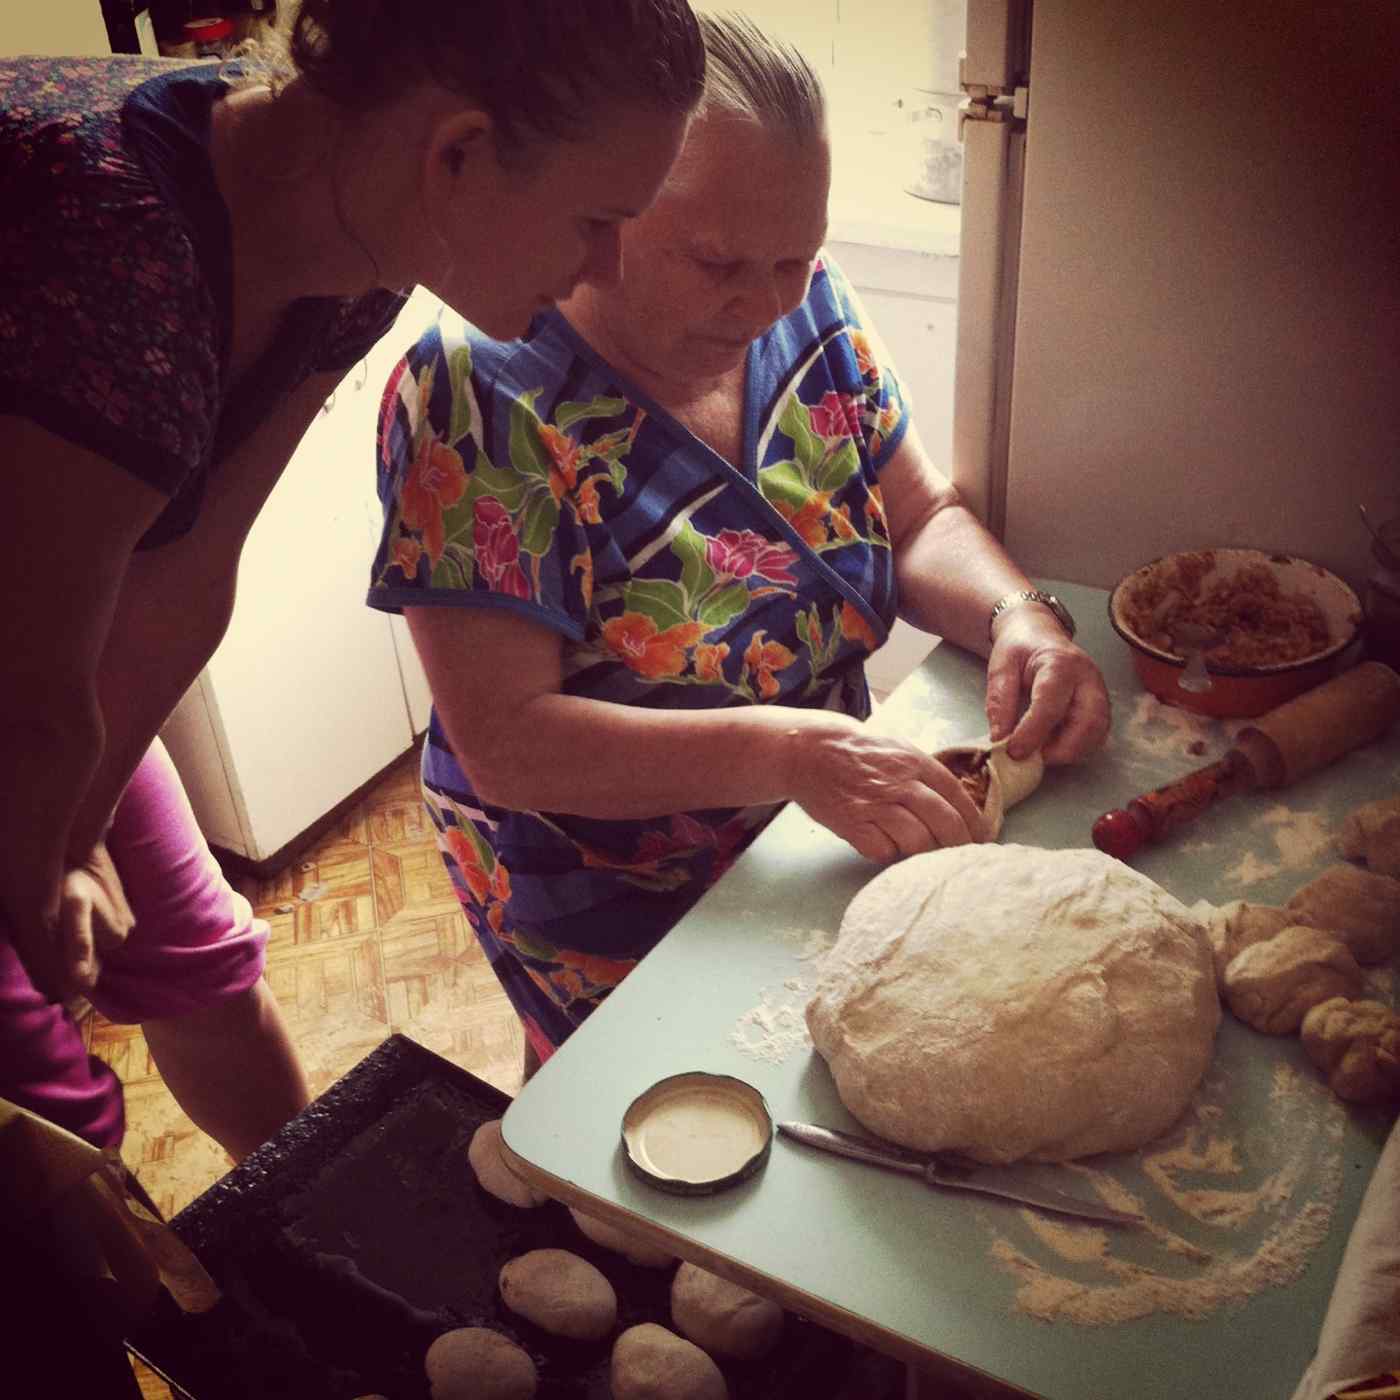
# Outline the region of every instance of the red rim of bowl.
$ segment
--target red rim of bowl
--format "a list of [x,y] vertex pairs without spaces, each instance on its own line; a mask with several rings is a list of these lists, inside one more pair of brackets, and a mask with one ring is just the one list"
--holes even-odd
[[[1242,667],[1216,663],[1206,657],[1206,668],[1211,675],[1245,678],[1277,676],[1312,667],[1337,657],[1359,638],[1363,624],[1361,601],[1349,584],[1332,572],[1303,558],[1285,553],[1223,546],[1216,551],[1257,555],[1262,561],[1304,565],[1323,575],[1345,593],[1351,605],[1351,626],[1349,634],[1320,651],[1299,659],[1268,666]],[[1159,557],[1136,568],[1119,580],[1110,592],[1108,600],[1108,618],[1113,629],[1129,646],[1167,665],[1182,669],[1187,663],[1187,658],[1153,647],[1117,619],[1115,605],[1121,590],[1134,579],[1182,552],[1176,551]]]

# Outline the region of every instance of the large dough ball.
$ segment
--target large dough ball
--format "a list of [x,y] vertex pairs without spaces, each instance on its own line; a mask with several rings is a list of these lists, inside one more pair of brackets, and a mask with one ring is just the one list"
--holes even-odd
[[1340,1097],[1357,1103],[1400,1098],[1400,1017],[1385,1004],[1371,1000],[1347,1000],[1338,996],[1312,1007],[1302,1021],[1301,1040],[1310,1059],[1328,1078],[1330,1087]]
[[455,1329],[439,1336],[428,1349],[424,1363],[432,1400],[530,1400],[535,1395],[538,1383],[535,1365],[529,1354],[505,1336],[487,1328],[470,1327]]
[[499,1289],[506,1306],[551,1333],[579,1340],[595,1340],[607,1334],[617,1322],[617,1298],[611,1283],[597,1268],[576,1254],[564,1250],[547,1248],[530,1251],[507,1262],[499,1273]]
[[[1225,970],[1236,955],[1247,947],[1271,938],[1284,929],[1302,922],[1296,912],[1271,906],[1252,904],[1243,900],[1235,900],[1217,907],[1207,906],[1202,913],[1213,954],[1217,985],[1223,992]],[[1198,912],[1199,906],[1193,906],[1192,913]]]
[[783,1312],[778,1304],[686,1261],[678,1269],[671,1285],[671,1317],[680,1332],[709,1353],[749,1361],[767,1353],[777,1341],[782,1330]]
[[728,1386],[716,1364],[703,1350],[657,1324],[643,1323],[628,1329],[619,1336],[612,1352],[610,1377],[613,1400],[728,1400]]
[[1347,858],[1365,860],[1371,873],[1394,877],[1400,876],[1400,797],[1375,800],[1356,808],[1344,819],[1339,838],[1339,849]]
[[1344,944],[1325,930],[1297,926],[1285,928],[1272,938],[1244,949],[1231,962],[1225,972],[1225,994],[1233,1014],[1257,1030],[1271,1034],[1286,1034],[1297,1030],[1308,1010],[1331,997],[1358,997],[1362,986],[1361,969]]
[[1293,894],[1284,906],[1301,916],[1298,921],[1329,931],[1346,944],[1359,964],[1373,964],[1389,960],[1400,948],[1400,881],[1346,864],[1335,864]]
[[649,1268],[666,1268],[675,1263],[675,1255],[643,1238],[620,1227],[587,1215],[570,1206],[569,1213],[580,1231],[595,1244],[618,1253],[636,1265]]
[[507,1164],[502,1154],[501,1123],[499,1118],[482,1123],[474,1133],[468,1148],[468,1159],[480,1185],[491,1194],[512,1205],[522,1208],[534,1208],[547,1203],[549,1197],[518,1177]]
[[1132,1149],[1158,1136],[1179,1116],[1211,1060],[1220,1013],[1205,930],[1180,902],[1137,871],[1092,849],[1049,851],[1021,846],[968,845],[912,857],[882,872],[852,899],[807,1009],[807,1023],[847,1107],[871,1132],[918,1150],[955,1149],[982,1161],[1063,1160],[1099,1152]]

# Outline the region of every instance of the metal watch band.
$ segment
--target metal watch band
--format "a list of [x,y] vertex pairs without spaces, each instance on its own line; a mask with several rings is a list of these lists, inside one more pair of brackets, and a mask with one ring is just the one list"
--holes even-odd
[[995,603],[990,613],[988,621],[989,637],[996,620],[1002,613],[1022,603],[1032,602],[1041,604],[1049,608],[1071,640],[1077,631],[1075,621],[1066,606],[1054,595],[1038,589],[1014,591],[1004,596]]

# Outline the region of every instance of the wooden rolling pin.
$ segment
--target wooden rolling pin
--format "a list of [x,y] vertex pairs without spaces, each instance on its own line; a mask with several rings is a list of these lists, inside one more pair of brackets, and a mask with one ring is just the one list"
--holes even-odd
[[1093,843],[1107,854],[1126,860],[1145,844],[1157,842],[1226,798],[1258,788],[1277,788],[1293,783],[1381,736],[1400,715],[1400,676],[1387,665],[1369,660],[1274,709],[1239,731],[1229,752],[1220,760],[1146,794],[1133,798],[1126,807],[1103,814],[1092,826]]

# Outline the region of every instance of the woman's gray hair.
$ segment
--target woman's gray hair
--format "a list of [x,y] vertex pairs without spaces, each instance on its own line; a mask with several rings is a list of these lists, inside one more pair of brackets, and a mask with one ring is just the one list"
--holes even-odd
[[697,14],[706,54],[705,87],[698,114],[727,114],[747,118],[801,142],[821,137],[826,129],[825,97],[819,77],[804,56],[790,44],[767,34],[744,14],[733,12]]

